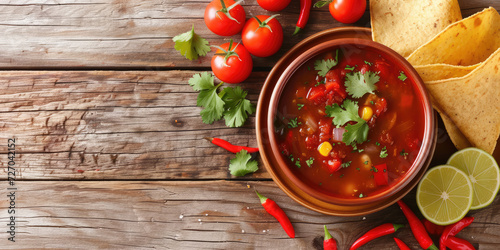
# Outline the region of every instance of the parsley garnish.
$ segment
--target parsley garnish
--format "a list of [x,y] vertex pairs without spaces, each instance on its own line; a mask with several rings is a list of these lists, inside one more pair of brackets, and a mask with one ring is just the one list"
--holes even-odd
[[404,81],[408,78],[407,77],[404,73],[405,72],[401,71],[399,76],[398,77],[399,80]]
[[356,168],[357,171],[361,171],[360,170],[359,166],[358,168]]
[[225,112],[223,113],[226,125],[226,126],[231,127],[241,127],[249,116],[247,115],[255,112],[255,106],[251,104],[249,100],[245,99],[247,92],[242,90],[239,86],[235,87],[236,88],[228,87],[224,88],[222,92],[218,95],[222,95],[222,99],[225,103]]
[[302,110],[300,109],[302,108],[306,105],[302,104],[297,104],[298,108],[298,110]]
[[231,159],[230,162],[229,169],[231,174],[235,176],[243,176],[249,173],[252,173],[258,170],[258,162],[255,160],[249,161],[251,158],[251,156],[246,150],[242,150],[236,154],[235,158]]
[[320,81],[318,81],[315,85],[315,87],[320,85],[321,84],[325,84],[326,82],[326,80],[324,79]]
[[380,154],[380,158],[386,158],[388,156],[387,151],[387,150],[386,146],[384,146],[381,151]]
[[359,198],[363,198],[364,196],[361,192],[359,195]]
[[358,149],[359,154],[360,153],[364,151],[364,149]]
[[405,153],[405,149],[402,149],[402,151],[400,153],[401,156],[405,157],[409,154],[406,152]]
[[175,42],[174,48],[178,51],[189,60],[196,60],[200,56],[204,56],[210,51],[210,47],[208,45],[208,41],[198,36],[194,31],[194,26],[193,24],[191,31],[175,36],[172,40]]
[[356,68],[354,66],[350,67],[352,66],[346,65],[345,70],[350,70],[352,71]]
[[306,163],[308,167],[311,167],[314,161],[314,159],[315,158],[311,157],[307,160],[306,159]]
[[193,75],[188,82],[195,91],[200,91],[197,98],[197,106],[204,107],[204,109],[200,112],[203,122],[209,124],[221,119],[223,114],[227,126],[232,127],[241,127],[250,114],[255,113],[255,107],[249,100],[245,99],[247,92],[242,90],[240,87],[226,87],[219,93],[217,93],[218,88],[223,84],[221,83],[215,86],[214,83],[214,76],[207,72],[201,72],[203,73]]
[[375,144],[376,146],[380,146],[380,143],[379,142],[375,142]]
[[369,61],[365,61],[363,62],[369,66],[372,66],[372,63],[368,62]]
[[296,162],[295,160],[295,164],[299,169],[301,167],[300,158],[298,158]]
[[341,164],[341,168],[346,168],[350,166],[352,162],[353,161],[349,161]]
[[364,164],[367,165],[368,163],[368,161],[365,161]]
[[341,178],[345,177],[344,176],[344,174],[342,174],[338,177]]
[[298,123],[297,118],[293,118],[295,119],[291,119],[288,124],[289,129],[290,128],[294,128],[299,127],[297,126],[301,123]]
[[310,68],[310,66],[307,66],[308,71],[312,70]]
[[374,85],[379,81],[380,77],[376,73],[368,71],[363,74],[360,72],[354,72],[346,74],[346,79],[345,83],[346,89],[349,94],[355,98],[359,98],[368,93],[374,93],[372,92],[378,88]]
[[376,173],[377,171],[378,173],[378,169],[376,167],[372,166],[372,169],[369,171],[372,171]]
[[306,85],[310,83],[307,81],[303,83]]
[[358,115],[358,111],[359,107],[357,102],[347,99],[343,103],[341,108],[338,104],[334,104],[331,106],[326,106],[325,109],[326,113],[329,117],[333,117],[333,123],[338,127],[342,126],[347,123],[351,121],[357,122],[355,125],[349,124],[345,127],[346,131],[343,135],[342,141],[346,144],[351,145],[355,142],[360,144],[366,141],[367,139],[369,127],[363,119]]
[[320,60],[315,61],[314,69],[317,70],[319,70],[318,75],[325,77],[328,71],[332,68],[337,65],[338,61],[338,50],[336,50],[336,57],[334,61],[334,59]]

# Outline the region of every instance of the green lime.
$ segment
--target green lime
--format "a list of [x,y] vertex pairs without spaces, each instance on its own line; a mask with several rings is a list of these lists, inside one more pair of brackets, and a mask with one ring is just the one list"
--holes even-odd
[[440,225],[448,225],[456,222],[463,218],[467,213],[471,206],[473,198],[473,191],[472,184],[467,175],[462,171],[454,167],[447,165],[441,165],[431,169],[424,175],[417,188],[417,192],[416,196],[417,204],[423,216],[433,223]]
[[492,203],[500,187],[500,173],[498,165],[494,158],[491,155],[484,151],[476,148],[467,148],[457,152],[451,156],[447,163],[447,164],[455,167],[465,172],[468,176],[472,183],[473,189],[473,200],[471,209],[477,209],[482,208]]

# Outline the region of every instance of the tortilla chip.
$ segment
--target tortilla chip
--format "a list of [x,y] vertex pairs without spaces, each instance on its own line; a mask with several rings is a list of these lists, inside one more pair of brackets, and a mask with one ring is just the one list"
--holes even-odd
[[381,43],[391,48],[400,54],[405,57],[409,55],[421,45],[425,43],[445,28],[452,23],[462,19],[460,9],[457,0],[415,0],[411,1],[393,0],[370,0],[370,9],[372,33],[372,37],[374,41]]
[[439,63],[455,65],[472,65],[482,62],[491,55],[494,51],[500,47],[500,16],[494,8],[491,7],[449,26],[435,37],[412,53],[407,59],[412,65],[418,65],[435,64]]
[[428,65],[420,65],[414,67],[417,71],[424,82],[430,81],[441,80],[445,79],[465,76],[479,66],[481,64],[477,64],[469,66],[460,66],[444,64],[430,64]]
[[[438,112],[443,121],[445,128],[450,139],[457,149],[460,150],[468,147],[472,147],[472,145],[449,117],[443,112],[440,109],[437,105],[434,105],[434,107]],[[435,103],[434,100],[433,103]]]
[[427,89],[432,97],[433,105],[451,120],[473,146],[482,149],[491,154],[495,148],[497,140],[500,134],[500,47],[488,58],[469,74],[463,77],[425,82]]

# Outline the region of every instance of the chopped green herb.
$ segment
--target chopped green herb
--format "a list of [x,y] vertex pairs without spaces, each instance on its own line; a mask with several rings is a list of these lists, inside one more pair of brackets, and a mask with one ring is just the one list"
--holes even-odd
[[298,110],[302,110],[300,109],[302,108],[306,105],[302,104],[297,104],[298,108]]
[[318,81],[315,85],[315,87],[319,86],[321,84],[325,84],[326,82],[326,80],[324,79],[320,81]]
[[321,186],[322,184],[320,181],[319,185]]
[[372,166],[372,169],[369,171],[372,171],[376,173],[377,171],[378,173],[378,169],[376,167]]
[[310,71],[311,70],[310,66],[307,66],[308,71]]
[[306,159],[306,163],[308,167],[311,167],[314,161],[314,159],[315,158],[311,157],[307,160]]
[[346,65],[345,70],[350,70],[352,71],[356,68],[354,66],[350,67],[352,66]]
[[368,62],[369,61],[364,61],[364,63],[370,66],[372,66],[372,63]]
[[300,124],[297,120],[297,118],[293,118],[295,119],[291,119],[288,124],[289,129],[290,128],[294,128],[298,127],[299,123]]
[[336,52],[336,57],[334,61],[334,59],[320,60],[315,61],[314,69],[319,71],[318,74],[319,75],[323,77],[325,77],[328,71],[332,68],[337,65],[338,61],[338,49]]
[[298,158],[296,162],[295,160],[295,164],[299,169],[301,167],[300,158]]
[[373,105],[374,105],[374,101],[370,101],[370,104]]
[[350,166],[352,162],[353,161],[349,161],[341,164],[341,168],[346,168]]
[[380,158],[386,158],[388,155],[386,146],[385,145],[382,149],[382,151],[380,153]]
[[341,178],[345,177],[344,176],[344,174],[342,174],[338,177]]
[[364,151],[364,149],[358,149],[359,154],[360,153]]
[[345,82],[346,90],[351,96],[355,98],[359,98],[368,93],[372,93],[378,88],[374,85],[379,81],[380,77],[376,73],[368,71],[363,74],[360,72],[354,72],[346,74],[346,80]]
[[376,146],[380,146],[380,143],[379,142],[375,142],[375,144]]
[[357,145],[355,144],[350,145],[353,147],[353,151],[356,151],[357,149]]
[[409,154],[406,152],[405,153],[405,149],[402,149],[402,151],[400,153],[401,156],[405,157]]
[[307,81],[303,83],[306,85],[310,83]]
[[407,77],[404,73],[405,72],[401,71],[399,76],[398,77],[399,80],[404,81],[408,78]]
[[368,165],[369,161],[365,161],[364,164],[367,165]]
[[356,168],[357,171],[360,171],[360,168]]
[[359,198],[363,198],[364,196],[361,192],[359,195]]
[[383,169],[383,172],[387,172],[387,169]]

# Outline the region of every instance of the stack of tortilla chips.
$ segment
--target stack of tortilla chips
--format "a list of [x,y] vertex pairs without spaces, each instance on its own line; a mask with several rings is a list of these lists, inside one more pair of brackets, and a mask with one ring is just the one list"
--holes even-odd
[[452,141],[458,149],[472,146],[482,149],[491,154],[495,149],[500,130],[500,16],[494,8],[489,8],[462,20],[457,0],[417,0],[411,1],[389,0],[371,0],[370,5],[372,32],[373,40],[388,46],[407,58],[419,73],[424,81],[434,107],[440,114]]

